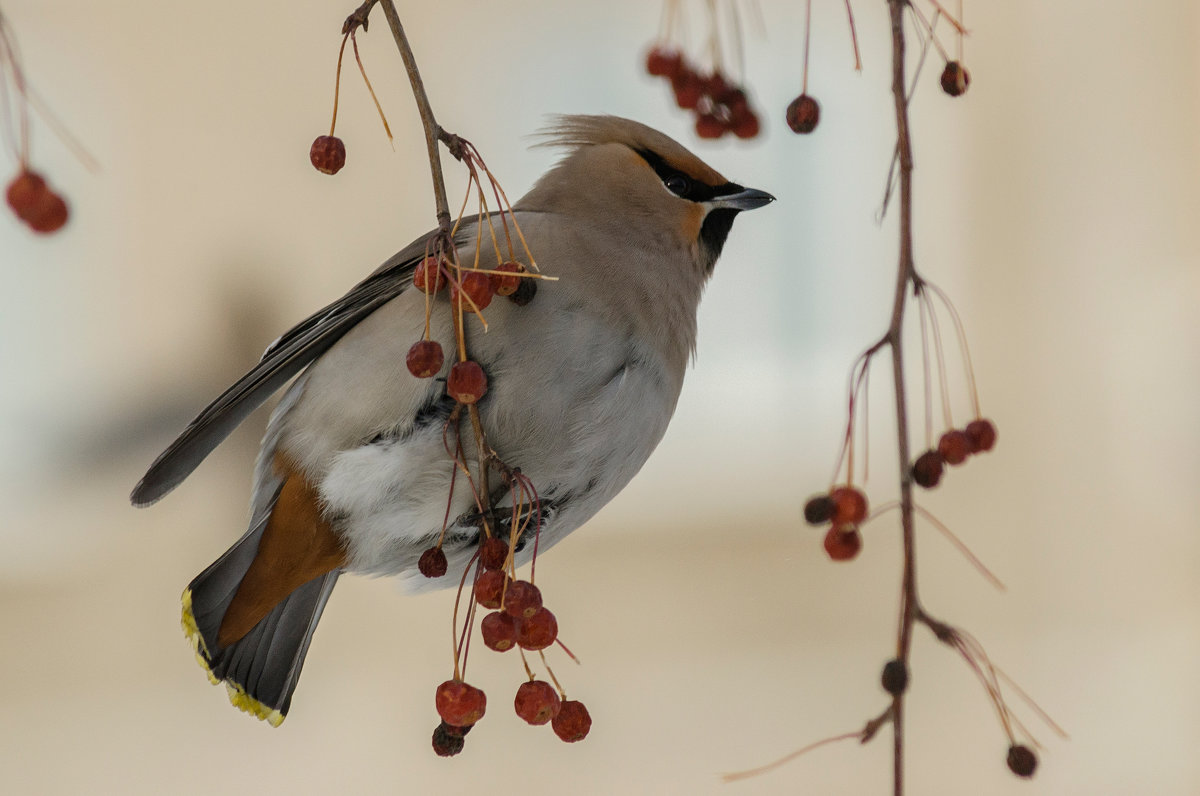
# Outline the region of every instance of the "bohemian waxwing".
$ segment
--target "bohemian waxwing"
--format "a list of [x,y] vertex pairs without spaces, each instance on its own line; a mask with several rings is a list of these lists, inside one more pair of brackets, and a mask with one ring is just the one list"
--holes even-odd
[[[131,495],[134,505],[149,506],[179,484],[250,413],[294,377],[271,417],[256,466],[249,531],[191,583],[183,595],[184,626],[213,682],[224,680],[235,705],[277,726],[286,715],[314,629],[340,573],[399,574],[413,586],[455,584],[478,546],[480,532],[473,497],[461,478],[455,485],[442,431],[456,403],[445,394],[448,358],[438,378],[417,379],[405,367],[406,351],[424,332],[426,295],[412,286],[414,267],[424,256],[432,233],[413,242],[336,302],[318,311],[274,342],[254,368],[208,406],[155,461]],[[771,203],[771,195],[730,182],[675,141],[639,123],[609,116],[568,116],[547,132],[548,142],[568,152],[513,209],[541,271],[559,280],[542,281],[528,306],[497,300],[486,309],[489,331],[467,316],[468,349],[488,375],[488,393],[477,403],[489,443],[503,461],[530,479],[540,497],[540,552],[587,521],[631,480],[659,442],[673,413],[695,340],[700,296],[738,212]],[[449,502],[449,524],[443,545],[450,574],[432,581],[417,574],[417,559],[442,532]],[[455,351],[451,312],[435,306],[429,335],[447,351]],[[473,261],[474,220],[456,236],[461,263]],[[535,545],[518,546],[517,565],[528,561]],[[470,435],[464,433],[465,461],[476,461]],[[493,505],[512,503],[502,492]]]

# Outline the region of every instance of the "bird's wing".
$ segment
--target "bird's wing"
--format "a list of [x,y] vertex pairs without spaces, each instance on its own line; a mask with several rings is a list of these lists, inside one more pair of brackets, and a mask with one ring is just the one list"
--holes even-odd
[[147,506],[158,500],[182,482],[217,445],[221,442],[252,412],[300,371],[326,351],[351,328],[410,286],[415,266],[425,254],[431,233],[415,241],[390,259],[341,298],[302,321],[269,346],[258,364],[206,407],[153,463],[130,495],[135,506]]

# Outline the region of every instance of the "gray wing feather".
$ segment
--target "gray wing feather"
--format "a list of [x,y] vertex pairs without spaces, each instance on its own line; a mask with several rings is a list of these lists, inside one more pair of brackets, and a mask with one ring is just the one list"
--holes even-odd
[[131,494],[131,503],[140,507],[151,505],[177,486],[254,410],[298,373],[337,342],[352,327],[409,287],[416,264],[424,255],[429,234],[399,252],[339,300],[318,311],[288,331],[269,347],[258,364],[202,411],[152,464]]

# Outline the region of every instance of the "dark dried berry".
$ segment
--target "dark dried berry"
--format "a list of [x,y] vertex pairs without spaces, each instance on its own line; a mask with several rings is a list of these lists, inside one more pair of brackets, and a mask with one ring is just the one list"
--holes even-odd
[[964,430],[969,442],[971,452],[976,453],[990,451],[995,445],[997,434],[994,424],[989,420],[980,418],[968,423]]
[[943,91],[954,98],[966,93],[970,83],[970,75],[967,69],[956,61],[948,61],[942,73],[940,80]]
[[943,473],[943,460],[941,454],[936,450],[931,449],[921,454],[914,463],[911,470],[913,480],[920,486],[927,489],[933,488],[938,484]]
[[909,674],[906,664],[898,659],[888,660],[882,671],[881,682],[884,690],[894,696],[898,696],[905,691],[909,680]]
[[531,302],[537,293],[537,280],[530,278],[523,278],[519,280],[519,284],[514,292],[506,297],[518,306],[524,306]]
[[805,521],[812,525],[820,525],[830,521],[836,509],[836,504],[829,495],[820,495],[812,498],[805,504],[804,511]]
[[786,120],[788,125],[795,133],[802,134],[811,133],[819,123],[820,113],[819,105],[815,99],[806,94],[801,94],[790,103],[786,112]]
[[418,561],[418,568],[422,575],[428,578],[436,578],[444,576],[447,572],[448,566],[447,558],[441,548],[436,546],[430,548],[423,552]]
[[344,144],[341,139],[330,135],[324,135],[316,138],[310,148],[310,161],[315,168],[323,173],[332,175],[338,172],[345,165],[346,157],[346,152]]
[[448,757],[456,755],[463,751],[465,742],[463,730],[469,728],[455,728],[443,721],[435,730],[432,737],[432,746],[437,756]]
[[1031,778],[1035,773],[1038,763],[1037,755],[1027,746],[1016,744],[1009,747],[1006,761],[1009,768],[1016,775],[1025,778]]

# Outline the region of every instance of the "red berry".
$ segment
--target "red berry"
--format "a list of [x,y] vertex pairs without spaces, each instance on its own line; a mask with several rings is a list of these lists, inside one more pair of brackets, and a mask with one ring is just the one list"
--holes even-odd
[[413,285],[422,292],[435,293],[441,290],[447,282],[446,275],[440,266],[440,262],[437,258],[430,256],[422,259],[415,268],[413,278]]
[[786,111],[786,120],[788,125],[795,133],[802,134],[811,133],[818,125],[820,114],[820,110],[818,102],[807,94],[801,94],[790,103]]
[[481,606],[491,609],[500,609],[503,595],[508,577],[502,570],[485,570],[477,576],[475,583],[475,599]]
[[990,420],[980,418],[968,423],[964,430],[968,440],[971,453],[990,451],[995,445],[997,434],[996,428]]
[[513,581],[507,588],[504,598],[504,611],[519,619],[530,618],[536,611],[542,607],[542,598],[539,589],[533,584],[527,581]]
[[417,378],[428,378],[437,374],[442,368],[444,361],[444,354],[441,346],[437,341],[427,340],[420,340],[411,346],[406,357],[406,364],[410,373]]
[[447,393],[458,402],[465,404],[472,404],[480,400],[487,391],[487,378],[478,363],[471,361],[457,362],[451,369],[447,382]]
[[517,715],[531,725],[543,725],[551,721],[560,712],[561,700],[555,689],[548,682],[537,680],[524,682],[518,689],[514,701],[514,705]]
[[66,224],[69,214],[68,208],[65,202],[60,196],[50,189],[41,176],[33,172],[24,170],[10,183],[6,191],[6,200],[16,215],[36,232],[44,234],[55,232]]
[[345,146],[341,139],[330,135],[322,135],[315,139],[310,149],[310,160],[315,168],[320,172],[331,175],[337,173],[345,165],[346,155]]
[[729,86],[723,75],[718,71],[714,71],[712,74],[701,78],[704,94],[708,96],[716,102],[720,102],[722,97],[728,92]]
[[555,616],[547,609],[543,607],[537,609],[529,616],[519,621],[517,625],[517,642],[520,647],[526,650],[535,651],[547,648],[553,644],[557,638],[558,627]]
[[704,91],[703,81],[697,74],[685,65],[671,78],[672,86],[677,104],[681,108],[690,110],[696,108]]
[[942,435],[938,443],[938,451],[945,462],[951,465],[959,465],[965,461],[970,453],[970,442],[966,434],[959,430],[951,430]]
[[35,172],[23,170],[11,181],[6,190],[6,199],[13,212],[23,221],[28,222],[37,206],[42,202],[49,191],[43,178]]
[[1035,772],[1038,762],[1036,754],[1027,746],[1014,744],[1009,748],[1006,761],[1009,768],[1016,775],[1025,778],[1031,778]]
[[733,123],[732,130],[737,137],[744,139],[748,139],[757,137],[761,129],[761,125],[757,115],[752,112],[747,112],[747,114],[737,119]]
[[942,73],[940,80],[943,91],[954,98],[966,93],[970,83],[970,76],[968,70],[956,61],[948,61]]
[[485,569],[490,570],[503,569],[508,557],[509,545],[505,540],[498,537],[488,537],[480,544],[480,559]]
[[552,720],[552,727],[556,735],[565,742],[576,742],[586,738],[591,726],[591,718],[586,708],[581,702],[573,700],[563,700],[558,713]]
[[861,536],[855,527],[847,529],[835,525],[827,533],[824,540],[824,548],[831,559],[837,561],[846,561],[855,558],[861,550],[862,542]]
[[804,508],[804,515],[807,522],[812,525],[820,525],[832,520],[837,505],[829,495],[820,495],[812,498],[807,502]]
[[[495,295],[506,297],[516,292],[523,280],[518,276],[499,276],[494,274],[490,277]],[[524,273],[525,269],[521,263],[514,261],[508,261],[499,265],[495,270],[515,274]]]
[[512,648],[518,641],[518,621],[511,616],[501,611],[494,611],[484,617],[480,625],[481,635],[486,646],[493,650],[502,652]]
[[442,683],[437,689],[435,695],[435,706],[440,717],[448,724],[454,727],[465,727],[473,725],[484,715],[486,707],[486,697],[483,691],[460,680],[450,680]]
[[943,460],[941,454],[936,450],[931,449],[920,455],[912,466],[911,473],[914,481],[923,488],[929,489],[935,487],[940,481],[943,471]]
[[[461,284],[452,284],[450,290],[450,300],[457,307],[460,303],[465,311],[482,310],[489,305],[494,294],[494,288],[490,276],[475,270],[469,270],[462,276]],[[460,299],[460,292],[466,296],[470,301]]]
[[677,73],[682,64],[682,56],[678,52],[656,46],[648,53],[646,61],[646,69],[649,75],[670,77]]
[[428,578],[438,578],[443,576],[447,573],[448,565],[447,559],[441,548],[436,546],[430,548],[423,552],[418,561],[418,568],[422,575]]
[[724,135],[726,131],[726,125],[718,117],[711,113],[697,115],[695,126],[696,134],[703,139],[717,139]]
[[849,486],[834,488],[829,495],[834,504],[834,510],[832,521],[834,525],[849,525],[859,523],[866,519],[868,512],[868,504],[865,495],[856,488]]

